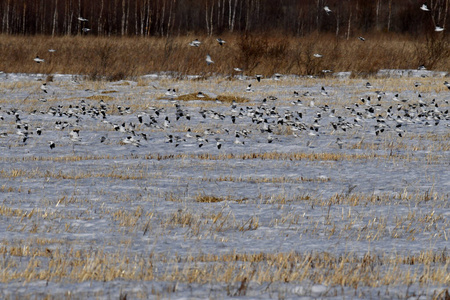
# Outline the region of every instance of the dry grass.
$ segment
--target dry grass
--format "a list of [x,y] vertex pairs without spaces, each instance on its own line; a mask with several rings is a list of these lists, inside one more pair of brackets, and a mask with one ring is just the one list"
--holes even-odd
[[[198,93],[189,93],[191,94],[186,94],[180,95],[175,98],[175,100],[184,101],[200,101],[198,100],[205,101],[218,101],[226,103],[232,103],[233,101],[237,103],[243,103],[251,101],[247,98],[237,96],[223,95],[217,95],[215,98],[210,96],[207,94],[203,94],[202,98],[198,96]],[[166,99],[168,98],[163,96],[158,99]]]
[[[246,75],[262,74],[271,77],[274,73],[322,75],[322,70],[329,69],[336,71],[352,71],[357,76],[366,76],[384,68],[415,69],[424,63],[429,69],[450,70],[450,64],[445,58],[448,53],[448,42],[444,37],[433,36],[427,40],[416,40],[410,37],[394,35],[380,35],[366,36],[366,41],[338,39],[332,36],[318,36],[314,34],[303,38],[241,35],[236,34],[222,37],[228,42],[221,48],[212,37],[198,36],[203,43],[199,48],[187,45],[194,38],[184,36],[168,38],[86,37],[9,36],[5,35],[0,36],[0,70],[7,72],[84,74],[93,79],[105,78],[115,80],[156,72],[169,72],[175,77],[188,74],[196,74],[206,76],[213,74],[238,75],[232,68],[241,67]],[[205,62],[206,54],[210,54],[215,63],[207,66]],[[38,55],[46,61],[37,65],[32,59]],[[321,53],[323,58],[314,58],[313,53]],[[57,49],[53,54],[48,52],[49,48]]]

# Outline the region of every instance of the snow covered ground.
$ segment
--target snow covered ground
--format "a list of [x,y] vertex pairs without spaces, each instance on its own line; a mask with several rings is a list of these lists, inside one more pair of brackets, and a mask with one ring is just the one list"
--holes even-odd
[[0,298],[37,297],[116,299],[121,296],[130,298],[260,298],[264,299],[331,298],[421,298],[443,297],[449,285],[450,192],[450,91],[444,84],[445,78],[427,77],[412,78],[354,79],[284,77],[263,79],[195,78],[174,79],[169,76],[145,76],[134,81],[94,82],[73,75],[0,74],[0,265]]

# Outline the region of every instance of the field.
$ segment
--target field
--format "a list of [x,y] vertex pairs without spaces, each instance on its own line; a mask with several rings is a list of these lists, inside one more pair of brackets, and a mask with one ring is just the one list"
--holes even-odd
[[0,299],[187,299],[191,298],[334,299],[449,299],[450,273],[449,241],[450,235],[450,142],[449,90],[444,84],[445,78],[430,77],[370,78],[303,77],[295,76],[263,77],[260,82],[252,77],[147,75],[119,81],[90,80],[76,75],[30,75],[3,73],[0,78]]

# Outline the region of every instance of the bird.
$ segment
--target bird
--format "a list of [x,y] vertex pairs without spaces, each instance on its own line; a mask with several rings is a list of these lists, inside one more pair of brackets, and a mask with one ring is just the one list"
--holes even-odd
[[246,92],[252,92],[255,91],[251,88],[251,84],[249,84],[246,89]]
[[131,144],[137,147],[141,146],[140,145],[140,141],[131,136],[127,136],[126,138],[121,141],[125,144]]
[[435,28],[436,33],[437,32],[441,32],[445,29],[443,27],[437,26]]
[[256,78],[258,82],[260,82],[262,77],[264,76],[258,74],[257,76],[256,74]]
[[83,27],[85,28],[82,28],[82,30],[84,33],[88,33],[91,29],[87,28]]
[[40,89],[45,93],[49,93],[47,91],[47,87],[46,83],[43,83],[40,87]]
[[39,56],[36,56],[36,58],[34,58],[34,60],[37,64],[38,63],[44,62],[44,59],[39,58]]
[[79,131],[81,130],[77,129],[73,129],[69,134],[70,140],[73,142],[79,142],[81,139],[79,135]]
[[324,11],[328,14],[329,14],[333,11],[327,6],[324,6]]
[[57,51],[54,49],[49,49],[48,52],[53,53]]
[[445,80],[444,84],[449,90],[450,88],[450,83],[446,81]]
[[226,41],[222,40],[224,39],[218,38],[217,41],[221,47],[225,42],[226,44]]
[[196,40],[190,42],[189,45],[189,46],[194,47],[198,47],[202,44],[201,43],[198,39],[194,39]]
[[365,40],[365,38],[361,36],[360,35],[359,40],[360,40],[364,42]]
[[208,54],[207,53],[206,60],[207,65],[213,64],[214,62],[213,60],[212,62],[211,56]]
[[54,141],[50,141],[48,142],[50,149],[54,149],[55,148],[55,144]]
[[342,149],[343,144],[344,144],[342,140],[338,137],[336,141],[336,142],[340,149]]
[[421,5],[423,6],[420,7],[421,10],[426,11],[430,11],[430,10],[426,4],[425,3]]
[[368,82],[367,82],[365,86],[367,87],[365,88],[369,88],[369,89],[374,87]]
[[315,53],[313,56],[317,58],[320,58],[324,56],[318,53]]
[[234,71],[238,72],[242,72],[243,70],[240,68],[236,67],[235,66]]
[[89,20],[87,19],[86,19],[80,16],[79,18],[78,16],[78,20],[81,22],[86,22]]

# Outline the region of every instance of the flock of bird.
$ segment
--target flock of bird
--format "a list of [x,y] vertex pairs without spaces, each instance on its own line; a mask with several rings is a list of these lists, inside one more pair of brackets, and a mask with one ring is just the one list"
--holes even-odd
[[[240,106],[236,103],[232,103],[228,110],[218,111],[201,109],[196,112],[184,107],[177,99],[176,89],[169,89],[165,94],[174,105],[174,110],[152,107],[137,113],[134,120],[128,117],[120,122],[111,120],[118,117],[111,114],[114,109],[119,112],[119,116],[132,114],[131,110],[116,104],[115,108],[101,100],[97,105],[82,100],[75,105],[52,107],[48,110],[38,113],[51,115],[57,118],[53,126],[56,130],[70,129],[68,137],[73,146],[81,143],[83,134],[81,120],[88,117],[101,121],[123,135],[119,140],[119,144],[139,146],[151,139],[152,132],[161,131],[165,133],[165,142],[176,145],[187,144],[203,147],[211,141],[215,141],[215,145],[220,150],[224,144],[230,143],[244,145],[250,141],[252,134],[265,135],[267,143],[281,141],[288,131],[295,137],[300,137],[305,134],[312,137],[324,134],[337,134],[371,127],[372,134],[377,136],[390,130],[402,138],[407,131],[408,126],[437,126],[442,120],[449,121],[448,110],[440,110],[440,103],[434,99],[427,102],[419,93],[417,100],[399,99],[398,93],[386,101],[387,93],[375,92],[375,101],[369,96],[361,98],[359,102],[345,108],[341,113],[338,107],[334,108],[327,105],[316,106],[314,96],[331,97],[323,85],[319,91],[308,91],[301,93],[294,91],[292,95],[291,108],[277,106],[278,97],[272,96],[262,99],[256,107]],[[15,117],[16,133],[24,145],[33,134],[28,123],[23,121],[19,111],[13,110],[5,112]],[[201,132],[194,132],[190,128],[204,122],[214,124],[221,121],[223,126],[205,129]],[[38,125],[35,129],[34,138],[41,135],[43,130],[52,130]],[[184,119],[183,127],[188,128],[186,132],[179,133],[180,126],[172,125]],[[336,138],[337,147],[342,148],[344,144],[343,136]],[[196,39],[188,44],[192,47],[199,47],[203,43]],[[98,143],[105,143],[111,140],[107,135],[102,135]],[[40,87],[43,93],[48,94],[48,85],[44,82]],[[48,140],[50,149],[54,149],[59,141]],[[215,63],[208,53],[205,58],[207,65]],[[227,42],[219,37],[216,41],[221,47]],[[323,7],[328,16],[334,12],[327,6]],[[427,13],[431,10],[424,4],[419,8]],[[251,82],[244,91],[254,92]],[[283,75],[275,73],[273,80],[280,80]],[[37,63],[43,63],[44,59],[37,57],[33,59]],[[86,25],[87,19],[78,17],[79,22]],[[264,76],[256,74],[255,78],[259,83]],[[200,91],[197,96],[200,101],[205,96]],[[368,89],[374,89],[369,82],[364,86]],[[2,131],[0,137],[6,137],[9,133]],[[321,53],[314,53],[314,57],[321,58]],[[444,31],[442,27],[436,26],[436,31]],[[233,68],[237,72],[242,72],[242,68]],[[200,116],[200,121],[196,120],[193,115]],[[83,27],[83,32],[88,32],[89,28]],[[450,89],[450,82],[443,83]],[[366,38],[358,37],[363,43]],[[324,74],[332,70],[323,70]],[[51,54],[57,50],[50,49]],[[308,145],[313,144],[308,140]],[[421,84],[417,83],[416,88]]]
[[[89,145],[112,144],[125,146],[130,145],[137,147],[161,144],[171,144],[175,147],[184,146],[201,148],[212,144],[219,149],[233,145],[238,145],[251,147],[257,144],[298,144],[313,148],[315,142],[321,135],[335,140],[337,147],[342,149],[347,139],[355,134],[376,137],[389,133],[402,137],[410,131],[414,134],[421,127],[449,126],[448,100],[425,99],[416,91],[417,99],[404,99],[398,94],[373,91],[373,85],[368,82],[363,86],[369,91],[353,104],[344,106],[339,104],[339,100],[332,100],[336,95],[331,88],[322,87],[309,89],[303,92],[293,91],[286,101],[272,95],[262,99],[254,99],[255,105],[247,105],[234,102],[229,105],[220,102],[216,109],[207,109],[185,106],[183,101],[177,100],[177,91],[173,88],[165,92],[166,100],[158,100],[169,102],[173,106],[163,107],[149,106],[145,110],[135,112],[129,107],[103,101],[81,99],[77,104],[51,106],[48,110],[32,111],[29,116],[16,109],[0,110],[0,138],[11,137],[10,141],[25,145],[32,139],[41,144],[48,143],[50,150],[72,144],[73,151],[75,145]],[[93,128],[86,120],[97,123],[102,130],[100,135],[90,133],[83,128]],[[46,135],[50,140],[42,141],[43,132],[62,132],[63,137],[55,141],[55,134]],[[32,128],[31,123],[40,115],[45,115],[47,120]],[[8,116],[14,120],[13,127],[8,128]],[[197,99],[201,101],[205,94],[198,92]],[[317,101],[326,102],[330,105],[316,105]],[[414,88],[420,87],[421,83],[415,83]],[[450,84],[446,81],[444,85],[450,89]],[[263,83],[270,86],[270,79]]]

